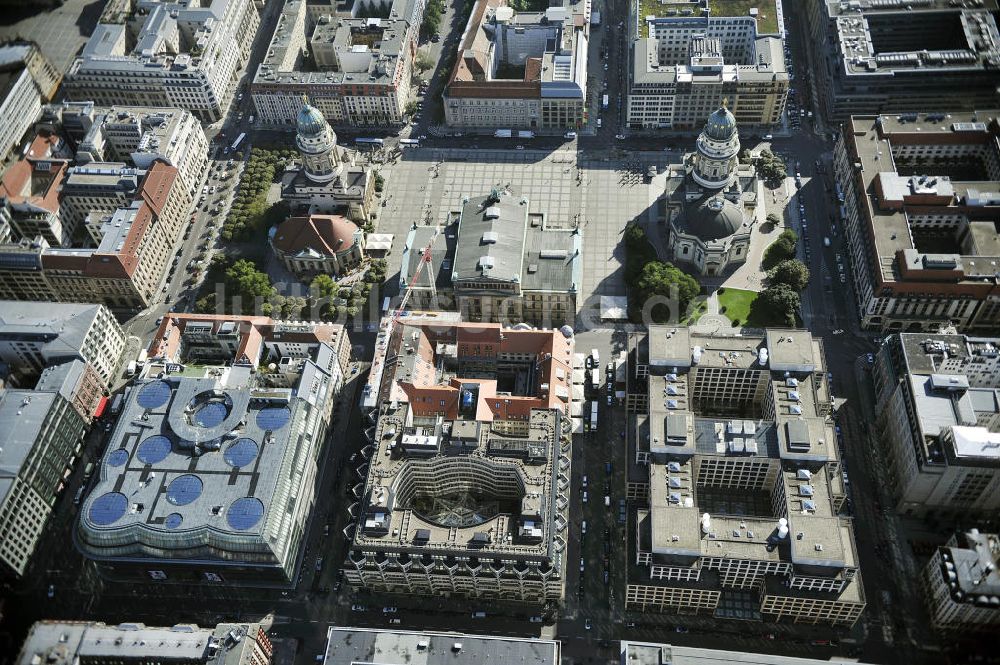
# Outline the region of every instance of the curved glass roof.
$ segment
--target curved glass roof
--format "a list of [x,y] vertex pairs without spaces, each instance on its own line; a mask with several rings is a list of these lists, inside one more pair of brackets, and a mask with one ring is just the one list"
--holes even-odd
[[127,450],[123,448],[120,448],[115,450],[108,455],[107,462],[108,465],[114,467],[120,467],[127,463],[129,458],[129,454]]
[[140,406],[146,409],[155,409],[161,407],[169,401],[171,393],[171,389],[168,383],[161,381],[154,381],[143,386],[140,390],[137,401]]
[[117,492],[109,492],[97,498],[90,506],[89,515],[90,521],[97,525],[102,526],[110,525],[122,518],[126,514],[128,507],[128,500],[125,495]]
[[156,464],[164,460],[170,453],[172,446],[170,439],[162,435],[154,435],[143,441],[138,447],[136,455],[139,460],[145,464]]
[[182,524],[183,520],[183,516],[178,513],[172,513],[167,515],[164,521],[165,526],[169,529],[176,529]]
[[258,452],[258,447],[255,441],[249,438],[241,438],[236,441],[227,447],[223,455],[226,463],[233,467],[239,468],[247,466],[252,463],[257,456]]
[[196,500],[201,494],[203,487],[203,482],[199,477],[192,474],[186,474],[177,477],[170,483],[167,489],[167,499],[170,504],[181,506],[189,504]]
[[269,407],[261,410],[257,415],[256,421],[259,428],[266,431],[274,431],[279,430],[285,426],[289,422],[291,414],[289,407]]
[[225,419],[229,411],[225,404],[221,402],[210,402],[205,404],[194,413],[192,420],[193,424],[203,428],[214,428],[221,424]]
[[263,516],[264,510],[263,504],[259,499],[251,497],[244,497],[238,499],[232,503],[227,511],[227,521],[230,527],[236,530],[247,530],[255,526]]

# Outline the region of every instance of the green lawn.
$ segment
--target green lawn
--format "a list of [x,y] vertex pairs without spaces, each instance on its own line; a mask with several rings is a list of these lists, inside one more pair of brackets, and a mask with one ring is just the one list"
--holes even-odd
[[[778,21],[775,0],[708,0],[709,7],[711,16],[725,17],[748,16],[751,8],[758,9],[757,34],[773,34],[778,32]],[[702,15],[697,4],[683,5],[669,3],[664,5],[657,0],[639,0],[639,12],[640,36],[645,37],[649,36],[645,16],[663,17],[672,16],[683,16],[679,10],[689,8],[696,10],[688,16],[697,16]]]
[[[718,296],[720,312],[732,321],[738,320],[741,325],[746,325],[752,304],[757,297],[759,293],[752,291],[727,288]],[[723,307],[726,311],[721,311]]]

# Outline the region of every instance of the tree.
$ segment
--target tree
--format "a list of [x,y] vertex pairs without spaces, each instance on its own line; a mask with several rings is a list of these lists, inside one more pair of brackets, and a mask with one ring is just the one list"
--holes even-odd
[[785,165],[783,161],[768,150],[763,150],[760,154],[757,165],[757,170],[760,175],[768,186],[775,187],[786,177],[787,173]]
[[797,235],[792,229],[785,229],[779,236],[765,251],[761,261],[762,267],[766,270],[772,268],[782,261],[794,258],[796,253],[797,239]]
[[[758,314],[763,314],[767,319],[777,321],[785,325],[794,326],[800,305],[799,295],[786,284],[778,284],[769,287],[760,293],[752,305],[752,309],[759,309]],[[751,317],[756,319],[755,315],[752,311]]]
[[434,61],[430,54],[423,50],[419,50],[414,61],[414,66],[418,72],[424,72],[434,67]]
[[651,261],[644,266],[640,275],[637,285],[644,301],[653,296],[659,296],[671,299],[677,298],[678,308],[677,314],[686,310],[688,304],[700,291],[700,287],[697,281],[692,277],[671,264],[658,261]]
[[777,214],[773,213],[768,213],[766,216],[766,221],[773,226],[779,226],[781,223],[781,218]]
[[410,116],[414,115],[417,111],[417,101],[411,101],[406,104],[404,110],[404,114]]
[[324,274],[320,274],[315,277],[310,284],[311,290],[315,293],[317,298],[327,298],[331,299],[336,296],[339,290],[339,285],[334,281],[330,275]]
[[253,262],[244,259],[235,262],[231,267],[226,270],[226,278],[229,285],[235,293],[243,298],[243,311],[251,311],[255,300],[259,298],[267,299],[273,297],[276,292],[267,275],[259,270]]
[[786,259],[778,264],[768,272],[767,276],[771,285],[783,284],[788,286],[796,292],[802,291],[809,282],[810,272],[806,265],[797,259]]
[[374,181],[374,188],[376,192],[380,193],[383,191],[385,182],[383,177],[380,173],[376,173]]

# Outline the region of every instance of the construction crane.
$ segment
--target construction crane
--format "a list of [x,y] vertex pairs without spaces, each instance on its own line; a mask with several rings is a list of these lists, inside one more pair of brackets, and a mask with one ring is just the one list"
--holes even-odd
[[436,280],[433,272],[432,257],[432,248],[440,232],[440,227],[438,227],[426,246],[421,251],[421,255],[413,275],[407,287],[399,306],[395,312],[392,319],[392,328],[405,311],[405,309],[413,289],[417,282],[425,266],[427,266],[428,272],[430,279],[430,285],[432,297],[436,299]]

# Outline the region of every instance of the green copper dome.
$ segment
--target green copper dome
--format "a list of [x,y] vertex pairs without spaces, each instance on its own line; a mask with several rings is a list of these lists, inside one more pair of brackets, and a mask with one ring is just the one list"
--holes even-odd
[[304,104],[297,117],[297,133],[303,136],[317,136],[323,133],[327,125],[326,121],[321,112],[307,103]]
[[721,141],[727,141],[731,139],[736,132],[736,120],[730,111],[723,105],[709,117],[703,132],[711,139]]

